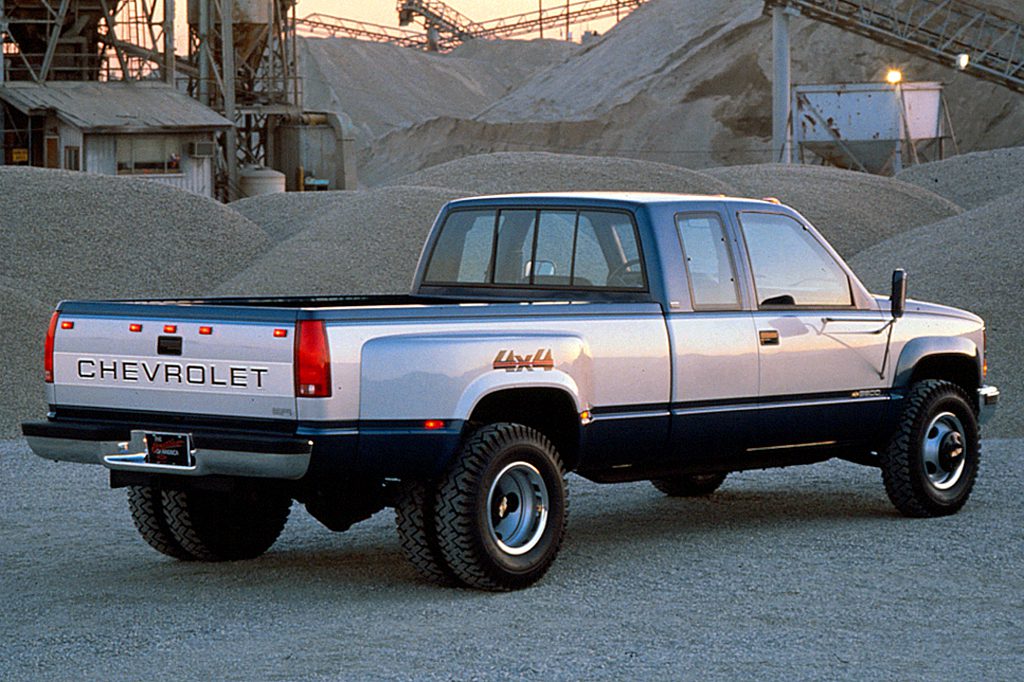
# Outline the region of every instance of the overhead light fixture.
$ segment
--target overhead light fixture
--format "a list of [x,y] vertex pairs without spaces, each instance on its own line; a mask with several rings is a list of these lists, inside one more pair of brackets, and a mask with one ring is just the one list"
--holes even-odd
[[889,69],[886,75],[886,80],[889,84],[893,85],[897,85],[901,82],[903,77],[902,72],[898,69]]
[[962,71],[966,69],[970,63],[970,57],[969,53],[964,52],[957,55],[956,60],[956,67]]

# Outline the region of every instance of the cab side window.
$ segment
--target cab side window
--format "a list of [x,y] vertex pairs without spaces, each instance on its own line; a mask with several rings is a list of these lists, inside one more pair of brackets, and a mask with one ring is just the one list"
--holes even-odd
[[692,301],[694,309],[738,309],[741,303],[737,283],[735,267],[731,255],[723,223],[718,215],[713,213],[677,214],[676,223],[684,254]]
[[740,218],[754,280],[758,307],[797,306],[826,307],[840,307],[853,305],[849,278],[832,256],[807,228],[791,217],[780,214],[753,212],[742,212]]

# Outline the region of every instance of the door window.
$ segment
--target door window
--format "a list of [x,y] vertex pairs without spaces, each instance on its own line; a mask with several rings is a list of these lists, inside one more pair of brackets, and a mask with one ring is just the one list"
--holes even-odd
[[675,217],[683,249],[694,309],[736,309],[741,306],[734,264],[731,256],[723,224],[718,214],[680,214]]
[[807,228],[791,217],[779,214],[745,212],[740,215],[759,306],[807,306],[822,307],[851,306],[852,300],[849,278],[831,255]]

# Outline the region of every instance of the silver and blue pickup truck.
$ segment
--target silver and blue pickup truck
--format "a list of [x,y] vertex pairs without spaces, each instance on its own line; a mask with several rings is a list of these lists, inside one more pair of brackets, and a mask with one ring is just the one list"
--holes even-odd
[[135,525],[150,546],[180,560],[251,559],[268,549],[280,534],[295,499],[328,528],[339,531],[393,505],[402,546],[419,573],[439,582],[501,591],[526,587],[544,575],[560,550],[567,522],[567,471],[601,483],[648,480],[669,496],[710,495],[732,471],[815,463],[836,457],[880,468],[887,495],[909,517],[956,513],[970,495],[980,463],[979,425],[993,413],[1000,392],[986,383],[985,323],[970,312],[906,299],[906,275],[896,270],[890,295],[873,295],[803,216],[773,200],[643,193],[565,193],[494,196],[453,201],[443,207],[425,244],[409,296],[363,296],[61,302],[51,320],[45,351],[46,420],[22,425],[30,447],[45,459],[105,465],[113,487],[126,487]]

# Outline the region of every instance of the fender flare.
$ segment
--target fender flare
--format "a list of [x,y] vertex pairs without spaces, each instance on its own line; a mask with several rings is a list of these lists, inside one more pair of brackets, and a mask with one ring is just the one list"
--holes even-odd
[[908,386],[915,369],[921,361],[927,358],[937,356],[962,356],[972,361],[976,367],[979,385],[981,381],[981,371],[980,356],[977,345],[970,339],[962,337],[919,337],[911,340],[905,344],[898,359],[894,375],[893,388],[904,388]]

